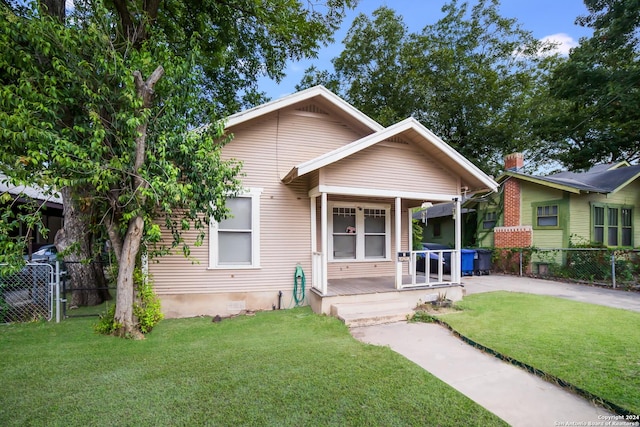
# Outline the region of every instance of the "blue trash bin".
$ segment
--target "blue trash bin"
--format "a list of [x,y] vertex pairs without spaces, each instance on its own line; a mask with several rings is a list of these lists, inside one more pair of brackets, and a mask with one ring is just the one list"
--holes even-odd
[[464,275],[473,275],[474,269],[474,260],[476,256],[476,251],[472,249],[461,249],[461,273],[464,277]]

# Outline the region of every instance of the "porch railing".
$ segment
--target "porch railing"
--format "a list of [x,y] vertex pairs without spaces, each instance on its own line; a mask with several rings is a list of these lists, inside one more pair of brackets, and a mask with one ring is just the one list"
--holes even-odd
[[449,285],[454,283],[456,275],[456,258],[457,251],[452,249],[447,250],[429,250],[411,251],[410,265],[411,283],[402,285],[402,288],[406,288],[423,286]]

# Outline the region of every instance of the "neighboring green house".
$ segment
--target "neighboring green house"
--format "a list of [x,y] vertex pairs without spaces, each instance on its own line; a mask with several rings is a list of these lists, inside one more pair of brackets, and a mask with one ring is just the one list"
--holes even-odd
[[522,155],[518,153],[505,157],[505,172],[496,180],[500,185],[500,192],[470,203],[477,211],[477,241],[479,247],[512,248],[517,247],[566,248],[572,243],[590,243],[611,247],[637,247],[640,243],[640,165],[630,165],[626,162],[596,166],[583,173],[563,172],[547,176],[536,176],[520,173],[523,163]]
[[[455,225],[454,216],[455,202],[437,204],[425,209],[420,209],[413,213],[413,219],[418,221],[423,229],[422,242],[429,243],[433,243],[453,248],[455,240]],[[462,221],[461,227],[462,231],[462,246],[467,247],[475,245],[476,225],[475,209],[461,208]]]

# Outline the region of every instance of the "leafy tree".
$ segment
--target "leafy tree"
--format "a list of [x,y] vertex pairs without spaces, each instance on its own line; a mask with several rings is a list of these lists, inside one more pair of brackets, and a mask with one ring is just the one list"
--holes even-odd
[[472,7],[454,0],[443,7],[444,17],[432,25],[428,25],[419,33],[409,33],[399,16],[386,7],[375,10],[372,21],[362,14],[356,18],[344,42],[346,48],[333,62],[335,73],[330,75],[310,68],[300,86],[326,81],[330,84],[337,82],[343,96],[353,104],[385,125],[412,115],[468,158],[490,173],[502,169],[502,155],[515,151],[525,151],[533,157],[538,147],[538,141],[533,137],[531,116],[544,104],[538,99],[540,79],[554,57],[541,55],[552,47],[537,40],[514,20],[499,16],[499,0],[480,0]]
[[[199,229],[196,245],[202,243],[209,216],[219,220],[226,214],[225,199],[240,190],[240,164],[220,160],[220,149],[228,139],[215,116],[264,97],[256,90],[256,78],[263,73],[279,79],[286,60],[314,54],[319,43],[329,40],[350,0],[328,0],[321,11],[294,1],[280,0],[264,4],[248,0],[228,1],[77,1],[69,18],[45,12],[61,10],[50,2],[25,9],[0,5],[0,75],[1,82],[0,133],[4,149],[0,154],[0,170],[16,183],[37,184],[61,189],[66,202],[80,213],[73,229],[66,222],[63,235],[76,245],[82,234],[104,227],[118,261],[115,333],[122,336],[139,336],[139,326],[132,311],[136,298],[133,278],[142,245],[162,240],[158,220],[162,220],[173,237],[171,247],[181,246],[186,256],[190,250],[181,238],[184,230]],[[19,249],[14,240],[4,239],[5,248]],[[158,245],[155,256],[172,249]]]
[[577,23],[593,29],[593,36],[581,40],[580,45],[572,50],[568,59],[555,68],[549,82],[549,97],[553,107],[540,123],[540,134],[550,140],[550,151],[562,162],[571,169],[585,169],[597,163],[626,160],[632,162],[640,161],[640,111],[638,107],[640,103],[640,40],[638,36],[640,29],[640,3],[636,1],[614,0],[584,0],[590,15],[578,18]]

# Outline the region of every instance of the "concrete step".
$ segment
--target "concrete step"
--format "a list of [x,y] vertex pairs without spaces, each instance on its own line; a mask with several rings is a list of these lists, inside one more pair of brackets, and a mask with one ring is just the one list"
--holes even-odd
[[352,327],[365,326],[402,321],[413,315],[413,309],[407,302],[399,300],[392,300],[390,301],[358,302],[359,303],[339,303],[331,305],[331,315],[338,318],[348,326]]

